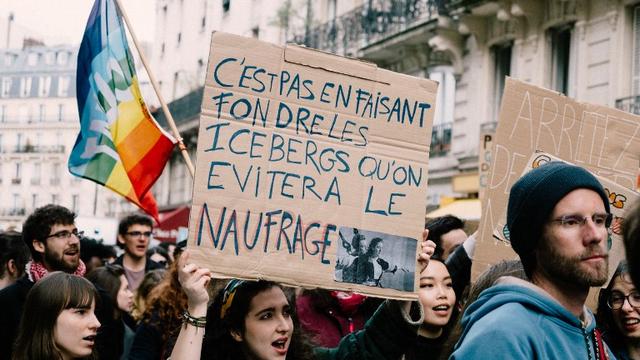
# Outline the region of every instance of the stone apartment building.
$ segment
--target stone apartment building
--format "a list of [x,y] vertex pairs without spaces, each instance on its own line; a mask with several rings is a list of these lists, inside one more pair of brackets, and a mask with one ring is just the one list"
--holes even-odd
[[116,217],[125,205],[109,190],[96,185],[92,182],[72,176],[67,169],[67,161],[79,130],[79,123],[75,92],[77,47],[65,46],[48,47],[36,44],[19,49],[0,49],[0,231],[12,227],[20,228],[27,215],[37,207],[50,203],[63,205],[77,213],[80,218]]
[[[279,43],[289,41],[341,55],[363,59],[390,70],[435,80],[440,84],[429,157],[429,188],[427,196],[429,208],[437,208],[443,199],[460,198],[476,198],[479,190],[478,160],[481,133],[495,131],[506,75],[558,91],[576,99],[640,113],[640,1],[620,0],[295,0],[288,1],[228,0],[190,2],[189,16],[184,6],[182,18],[199,19],[201,28],[188,28],[185,21],[183,31],[170,30],[170,14],[180,7],[181,1],[163,0],[158,3],[158,32],[167,35],[155,42],[176,51],[176,41],[190,41],[190,49],[201,49],[196,58],[191,59],[198,50],[170,59],[177,64],[161,66],[165,72],[162,91],[177,95],[171,105],[188,146],[194,150],[210,30],[217,29]],[[161,204],[169,208],[189,203],[191,195],[191,180],[180,158],[176,156],[154,190]],[[197,79],[180,92],[186,78]]]

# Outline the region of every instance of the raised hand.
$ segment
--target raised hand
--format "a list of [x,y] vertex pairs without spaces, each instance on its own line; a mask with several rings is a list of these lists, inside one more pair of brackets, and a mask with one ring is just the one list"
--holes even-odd
[[421,250],[418,256],[419,270],[421,272],[427,267],[430,259],[433,254],[434,254],[436,245],[433,241],[427,239],[429,231],[428,229],[424,229],[422,234]]
[[207,268],[202,268],[193,263],[189,263],[189,254],[188,250],[182,253],[178,261],[178,278],[181,285],[188,298],[189,313],[190,312],[192,316],[202,316],[206,315],[206,310],[209,299],[209,296],[207,290],[207,286],[211,278],[211,271]]

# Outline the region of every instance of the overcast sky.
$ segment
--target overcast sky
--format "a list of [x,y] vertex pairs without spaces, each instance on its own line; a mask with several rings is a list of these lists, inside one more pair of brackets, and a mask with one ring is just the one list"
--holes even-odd
[[[12,11],[14,15],[14,23],[18,26],[29,29],[43,39],[48,46],[62,43],[76,45],[80,44],[89,14],[94,1],[90,0],[0,0],[0,18],[6,20]],[[128,16],[138,38],[142,41],[152,41],[155,23],[155,0],[120,0]],[[0,29],[1,32],[7,29]]]

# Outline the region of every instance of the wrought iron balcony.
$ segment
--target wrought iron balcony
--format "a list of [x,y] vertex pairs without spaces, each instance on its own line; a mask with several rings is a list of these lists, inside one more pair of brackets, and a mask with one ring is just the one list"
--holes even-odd
[[0,216],[24,216],[26,213],[26,209],[22,207],[15,207],[13,208],[0,208]]
[[430,156],[433,157],[444,156],[449,153],[451,149],[452,133],[452,122],[447,122],[449,123],[444,123],[433,126],[432,132],[430,152]]
[[443,0],[369,0],[362,5],[330,21],[315,27],[306,29],[297,33],[290,41],[310,47],[338,54],[356,56],[358,50],[428,22],[437,18]]
[[627,97],[617,99],[614,106],[618,109],[638,115],[640,115],[640,95],[636,95]]
[[[48,146],[36,145],[21,145],[14,148],[13,149],[15,153],[64,153],[65,147],[62,145],[52,145]],[[2,149],[0,152],[4,152],[8,149]]]
[[492,1],[493,0],[441,0],[440,2],[445,11],[450,14],[454,14],[461,13],[465,12],[474,7],[476,7]]

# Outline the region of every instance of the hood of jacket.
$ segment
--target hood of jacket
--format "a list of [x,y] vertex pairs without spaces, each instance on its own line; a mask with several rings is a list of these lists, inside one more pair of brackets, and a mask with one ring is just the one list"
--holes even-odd
[[461,321],[463,329],[461,340],[463,339],[473,324],[477,322],[488,314],[504,305],[512,303],[518,303],[527,308],[544,316],[548,317],[553,321],[565,323],[569,326],[575,327],[579,330],[583,328],[588,332],[592,332],[595,327],[595,320],[592,313],[585,307],[583,309],[584,326],[582,321],[549,295],[545,290],[527,281],[513,277],[503,277],[498,280],[495,285],[482,292],[476,301],[469,305],[465,311]]

